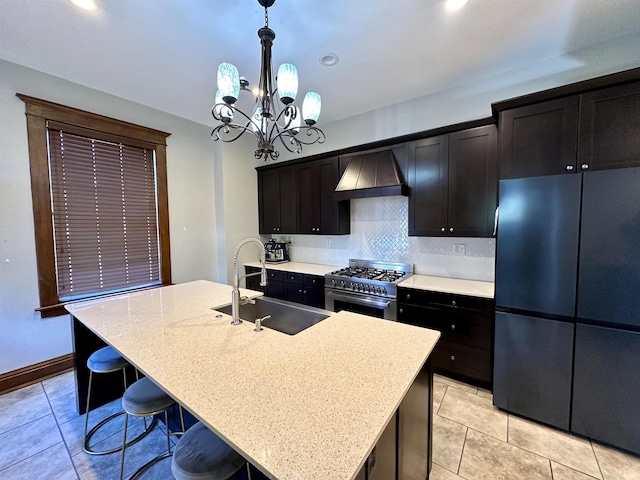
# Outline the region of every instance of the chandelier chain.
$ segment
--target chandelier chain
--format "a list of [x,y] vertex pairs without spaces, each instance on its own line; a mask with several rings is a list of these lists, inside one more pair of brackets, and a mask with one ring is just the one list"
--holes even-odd
[[265,7],[265,27],[267,27],[269,26],[268,17],[268,9],[269,8]]

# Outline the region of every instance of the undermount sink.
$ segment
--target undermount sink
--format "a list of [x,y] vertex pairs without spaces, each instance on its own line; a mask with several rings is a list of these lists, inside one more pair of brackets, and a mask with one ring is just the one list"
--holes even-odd
[[[239,315],[242,320],[249,322],[254,323],[257,318],[262,318],[267,315],[271,315],[271,318],[266,319],[262,322],[262,326],[282,332],[289,335],[294,335],[322,321],[332,314],[332,312],[321,309],[283,300],[266,297],[259,297],[255,299],[255,304],[248,303],[240,306]],[[231,315],[231,305],[214,309],[220,312]]]

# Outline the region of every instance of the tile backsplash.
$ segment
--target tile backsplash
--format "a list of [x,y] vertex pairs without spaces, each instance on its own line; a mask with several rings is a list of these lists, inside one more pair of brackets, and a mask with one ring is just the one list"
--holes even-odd
[[[291,241],[290,256],[292,261],[342,266],[347,266],[349,258],[356,258],[413,263],[417,274],[486,281],[494,281],[495,238],[415,237],[408,237],[408,198],[401,196],[383,197],[351,200],[351,234],[340,236],[306,235],[284,235],[275,238]],[[266,241],[269,237],[263,235],[262,240]]]

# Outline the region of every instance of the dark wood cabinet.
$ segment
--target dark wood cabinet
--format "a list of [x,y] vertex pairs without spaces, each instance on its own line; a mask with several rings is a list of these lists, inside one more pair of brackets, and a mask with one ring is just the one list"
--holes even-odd
[[[260,279],[259,275],[246,278],[246,288],[253,290],[264,292],[266,296],[270,297],[299,303],[319,308],[325,308],[324,287],[324,276],[312,275],[295,272],[291,272],[267,269],[267,277],[268,283],[266,287],[259,286]],[[245,271],[246,274],[260,272],[259,268],[246,266]]]
[[489,125],[450,134],[449,143],[449,172],[448,223],[449,235],[469,237],[488,237],[494,235],[494,222],[497,203],[498,172],[497,157],[497,126]]
[[258,178],[259,232],[263,234],[273,234],[296,233],[296,205],[295,170],[291,165],[274,169],[259,171]]
[[413,142],[410,147],[408,177],[410,187],[409,208],[409,236],[436,236],[489,237],[493,235],[495,209],[497,205],[497,130],[495,126],[489,125]]
[[576,172],[576,162],[579,110],[579,96],[571,96],[512,109],[501,112],[499,120],[500,130],[500,178],[505,179]]
[[640,166],[640,81],[600,89],[509,109],[501,112],[499,117],[500,133],[500,178],[504,179],[559,174],[628,167]]
[[334,201],[333,196],[341,174],[340,161],[338,156],[299,164],[295,167],[298,205],[297,218],[297,233],[310,234],[348,234],[350,230],[350,206],[349,201]]
[[580,127],[578,151],[578,164],[581,170],[596,170],[627,167],[640,166],[640,82],[613,87],[582,94],[580,100]]
[[435,348],[432,357],[435,371],[486,388],[491,388],[492,382],[494,302],[490,299],[411,289],[398,288],[398,322],[439,330],[442,336]]
[[638,407],[638,396],[640,392],[640,354],[640,332],[630,331],[578,324],[576,328],[574,377],[571,430],[576,433],[640,454],[640,411]]

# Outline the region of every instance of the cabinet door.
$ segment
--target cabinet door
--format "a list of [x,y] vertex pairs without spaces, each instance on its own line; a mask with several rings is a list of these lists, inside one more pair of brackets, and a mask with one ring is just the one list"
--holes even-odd
[[500,179],[556,174],[576,171],[579,101],[578,95],[507,110],[500,113]]
[[638,291],[640,280],[640,168],[633,168],[584,173],[580,246],[580,261],[579,265],[577,315],[581,318],[636,327],[640,327],[640,298]]
[[580,104],[580,133],[578,159],[578,167],[584,170],[595,170],[636,166],[640,166],[640,98],[640,82],[631,84],[603,89],[581,95]]
[[440,236],[447,235],[448,196],[448,135],[443,135],[414,142],[409,148],[409,171],[408,180],[410,188],[409,203],[409,220],[408,231],[410,236]]
[[494,405],[509,411],[565,430],[569,429],[573,355],[574,324],[540,318],[497,312],[495,322],[494,371],[493,397]]
[[312,233],[316,233],[316,229],[319,229],[320,223],[320,196],[318,174],[318,165],[314,162],[309,162],[296,166],[296,178],[298,190],[298,232],[303,234]]
[[262,234],[283,233],[296,233],[296,211],[294,175],[293,167],[281,167],[263,171],[258,173],[259,229]]
[[340,161],[338,157],[329,158],[317,161],[318,169],[319,195],[319,212],[320,216],[319,227],[320,231],[315,233],[328,234],[348,234],[350,231],[350,201],[347,200],[339,202],[334,200],[334,195],[340,176]]
[[350,204],[348,200],[340,202],[334,200],[333,196],[340,177],[340,161],[338,156],[297,165],[296,170],[296,176],[298,196],[298,232],[313,234],[348,234],[350,229],[349,218]]
[[578,324],[576,330],[573,402],[571,430],[576,433],[640,454],[640,411],[638,404],[640,393],[640,354],[640,333]]
[[482,237],[493,237],[495,211],[497,204],[497,126],[489,125],[450,134],[449,157],[449,189],[448,232],[449,236]]

